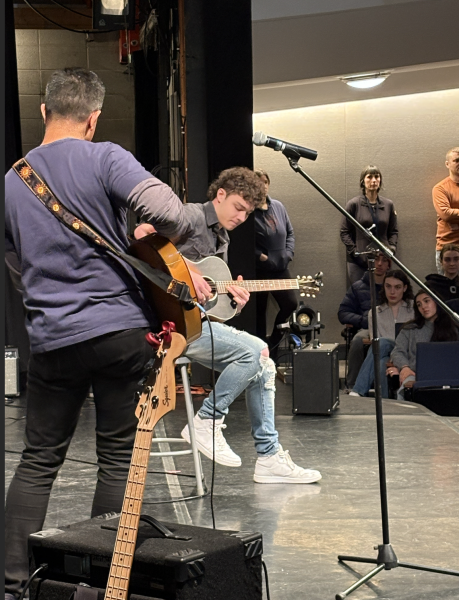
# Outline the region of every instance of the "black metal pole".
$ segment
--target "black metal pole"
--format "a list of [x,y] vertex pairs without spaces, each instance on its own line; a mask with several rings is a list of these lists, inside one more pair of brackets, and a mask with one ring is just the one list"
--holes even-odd
[[368,268],[370,280],[371,305],[372,317],[372,346],[374,366],[374,375],[376,414],[379,466],[380,492],[382,523],[383,544],[390,544],[389,535],[388,508],[385,461],[384,430],[383,425],[381,381],[380,368],[380,352],[377,319],[377,306],[375,276],[374,277],[375,265],[375,256],[368,256]]

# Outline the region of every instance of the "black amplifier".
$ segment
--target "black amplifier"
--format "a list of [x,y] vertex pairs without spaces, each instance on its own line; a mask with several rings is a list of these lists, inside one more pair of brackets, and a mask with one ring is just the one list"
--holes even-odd
[[331,415],[339,404],[339,367],[338,352],[339,344],[320,344],[317,348],[311,344],[303,349],[294,351],[292,375],[293,385],[293,414]]
[[[170,600],[262,600],[262,537],[260,533],[229,531],[167,523],[163,523],[177,539],[165,538],[149,524],[141,521],[131,573],[129,588],[129,600],[165,599]],[[109,513],[100,517],[56,529],[45,530],[29,536],[29,550],[32,558],[31,573],[44,563],[48,566],[31,585],[30,600],[69,600],[77,585],[82,584],[98,590],[98,600],[103,600],[114,548],[120,514]]]

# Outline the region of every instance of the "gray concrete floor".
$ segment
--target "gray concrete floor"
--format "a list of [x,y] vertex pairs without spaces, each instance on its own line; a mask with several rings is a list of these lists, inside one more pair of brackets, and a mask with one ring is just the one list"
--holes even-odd
[[[226,439],[243,460],[240,468],[216,467],[213,498],[217,528],[262,532],[272,600],[331,600],[372,568],[370,564],[337,562],[337,554],[355,555],[376,558],[374,547],[382,542],[375,408],[374,400],[341,395],[340,407],[330,416],[292,416],[292,387],[277,381],[276,423],[281,442],[299,465],[321,470],[324,479],[313,485],[259,485],[252,480],[256,458],[243,398],[236,400],[227,419]],[[459,570],[459,418],[440,418],[419,405],[383,400],[390,541],[399,561]],[[96,472],[95,467],[78,461],[94,462],[94,406],[87,400],[67,460],[54,486],[45,529],[88,519]],[[166,477],[163,471],[177,469],[183,474],[193,474],[191,457],[151,458],[143,512],[166,521],[212,528],[210,497],[181,502],[163,503],[194,493],[193,477]],[[457,600],[459,596],[459,577],[398,568],[390,571],[383,571],[350,596],[356,600]],[[6,406],[6,487],[10,481],[21,451],[26,399],[21,397]],[[165,417],[161,423],[169,437],[178,436],[186,421],[183,398],[178,397],[176,410]],[[203,456],[202,460],[207,486],[211,485],[211,461]],[[195,398],[195,404],[198,409],[203,398]]]

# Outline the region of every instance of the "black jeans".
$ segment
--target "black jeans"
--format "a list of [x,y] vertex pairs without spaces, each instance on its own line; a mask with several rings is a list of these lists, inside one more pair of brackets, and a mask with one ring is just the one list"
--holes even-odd
[[29,363],[25,448],[9,488],[6,501],[5,565],[6,575],[5,591],[18,596],[29,575],[29,563],[27,547],[28,535],[42,529],[53,484],[62,465],[77,424],[80,412],[91,385],[93,390],[96,416],[97,483],[92,508],[91,517],[112,511],[121,511],[137,424],[135,396],[147,362],[155,353],[144,337],[148,329],[139,328],[110,333],[81,343],[40,354],[32,354]]
[[[297,290],[290,289],[267,292],[263,292],[257,293],[257,305],[256,328],[257,336],[266,341],[267,331],[267,322],[266,317],[268,297],[270,292],[279,306],[272,331],[269,337],[269,345],[271,357],[276,360],[278,349],[278,345],[282,338],[283,334],[281,330],[277,329],[277,325],[285,323],[296,309],[298,305]],[[259,271],[256,275],[257,279],[269,280],[270,279],[292,279],[291,275],[288,269],[284,271],[271,273]]]

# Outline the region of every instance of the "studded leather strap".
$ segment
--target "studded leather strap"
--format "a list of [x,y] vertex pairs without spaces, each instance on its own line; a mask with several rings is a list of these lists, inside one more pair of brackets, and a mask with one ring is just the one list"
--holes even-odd
[[81,236],[88,238],[93,242],[110,250],[119,256],[120,252],[105,240],[94,230],[77,217],[59,201],[47,185],[34,170],[24,157],[13,165],[13,168],[27,186],[49,211],[68,227]]
[[98,232],[72,213],[56,197],[49,187],[33,169],[24,157],[12,165],[15,171],[27,186],[49,211],[67,227],[82,237],[88,239],[95,244],[113,253],[119,258],[141,273],[148,279],[167,293],[183,302],[188,310],[196,305],[191,295],[188,285],[173,278],[169,275],[151,266],[147,263],[135,257],[120,251],[102,237]]

